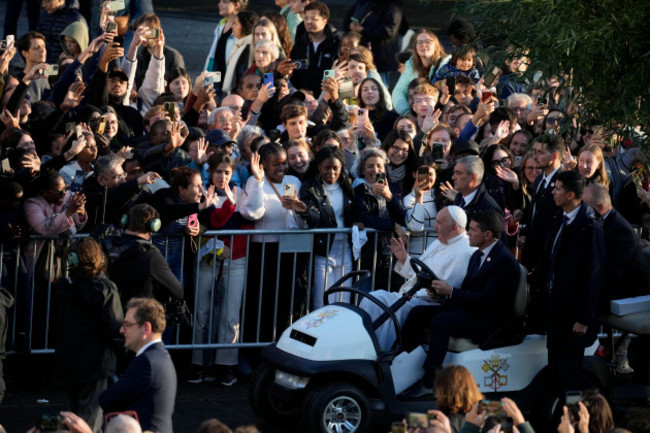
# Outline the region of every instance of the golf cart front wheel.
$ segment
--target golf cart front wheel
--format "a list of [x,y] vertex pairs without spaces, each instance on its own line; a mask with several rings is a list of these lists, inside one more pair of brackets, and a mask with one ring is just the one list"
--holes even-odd
[[369,427],[370,415],[370,407],[364,394],[354,386],[342,383],[334,383],[320,386],[309,393],[303,407],[303,424],[307,431],[314,433],[366,433]]
[[249,392],[249,400],[252,408],[259,417],[267,421],[283,421],[295,419],[295,416],[298,411],[295,406],[275,398],[271,392],[271,388],[275,377],[275,370],[270,366],[262,363],[252,375]]

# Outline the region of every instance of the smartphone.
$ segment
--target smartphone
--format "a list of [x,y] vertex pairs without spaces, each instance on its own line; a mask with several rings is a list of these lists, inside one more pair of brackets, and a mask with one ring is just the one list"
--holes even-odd
[[77,140],[79,140],[83,135],[83,131],[81,126],[80,125],[76,125],[75,128],[75,135]]
[[333,70],[325,70],[323,74],[323,79],[329,77],[333,79],[335,79],[335,71]]
[[122,36],[116,36],[113,38],[113,42],[118,44],[119,47],[123,47],[124,45],[124,37]]
[[391,428],[391,433],[406,433],[406,426],[400,421],[396,421],[398,422],[393,422]]
[[125,9],[125,1],[123,0],[112,0],[114,1],[109,1],[105,3],[108,5],[109,12],[116,12]]
[[498,400],[482,400],[479,404],[478,413],[482,413],[483,411],[487,411],[487,416],[500,417],[506,416],[505,412],[503,409],[503,403]]
[[582,399],[582,392],[578,390],[576,391],[567,391],[565,395],[565,404],[567,407],[571,421],[571,422],[575,422],[579,421],[579,408],[578,404]]
[[284,196],[295,197],[296,195],[296,185],[294,184],[285,184],[284,187]]
[[418,178],[417,182],[421,185],[427,183],[429,178],[429,167],[420,167],[418,170]]
[[65,428],[63,418],[59,415],[42,415],[37,418],[36,423],[36,428],[41,431],[52,431],[50,432],[58,431]]
[[431,146],[431,150],[432,156],[435,161],[439,161],[444,159],[444,143],[434,142]]
[[446,86],[448,87],[450,96],[454,96],[455,95],[456,85],[456,77],[447,77],[446,80]]
[[305,70],[308,69],[309,64],[309,60],[307,59],[300,59],[292,62],[296,67],[295,69],[301,70]]
[[48,76],[54,76],[58,75],[59,71],[59,66],[57,65],[50,65],[44,70],[43,75]]
[[198,227],[199,225],[198,219],[198,215],[195,213],[188,216],[187,227],[192,228]]
[[431,414],[423,413],[408,413],[407,415],[408,429],[426,429],[430,426],[430,422],[435,419],[435,415]]
[[264,78],[263,84],[266,85],[270,83],[270,87],[273,87],[274,85],[274,78],[273,73],[264,73],[263,80]]
[[107,123],[107,118],[104,114],[101,118],[100,122],[98,123],[97,130],[96,132],[101,135],[102,134],[104,134],[106,125]]
[[489,91],[486,91],[482,93],[481,102],[484,103],[487,101],[488,101],[493,97],[493,93]]
[[6,39],[6,43],[8,47],[10,44],[15,42],[15,35],[7,35]]
[[81,191],[83,184],[85,176],[85,174],[83,170],[76,170],[75,173],[73,180],[70,186],[70,189],[71,193],[75,193]]
[[65,127],[65,131],[66,135],[70,132],[75,129],[76,125],[76,123],[74,122],[66,122]]
[[386,184],[386,173],[384,172],[378,172],[380,173],[376,173],[375,179],[375,183]]
[[106,33],[108,33],[117,32],[118,25],[116,22],[110,21],[109,21],[106,26]]
[[349,56],[350,52],[346,50],[347,51],[340,51],[338,56],[339,58],[339,63],[348,62],[349,60]]
[[11,171],[11,166],[9,158],[6,158],[1,161],[1,167],[3,172],[7,172]]
[[144,32],[143,35],[146,39],[158,39],[160,35],[160,29],[158,28],[151,28],[153,29],[149,29]]
[[368,112],[367,110],[363,108],[359,108],[358,110],[357,119],[357,124],[360,125],[364,125],[368,120]]
[[221,72],[217,71],[218,72],[211,72],[205,75],[204,78],[204,87],[210,86],[214,84],[214,83],[218,83],[221,82]]
[[174,122],[176,117],[176,103],[174,102],[165,102],[164,105],[164,110],[166,111],[169,118],[172,122]]
[[501,71],[498,67],[494,66],[490,68],[489,68],[488,72],[485,74],[484,79],[484,85],[488,88],[492,87],[492,86],[498,75]]
[[521,165],[522,160],[522,156],[516,155],[514,156],[515,166],[518,167]]

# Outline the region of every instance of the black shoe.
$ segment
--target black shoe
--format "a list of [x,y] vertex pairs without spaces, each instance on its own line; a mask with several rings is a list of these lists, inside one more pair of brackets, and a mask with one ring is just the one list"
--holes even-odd
[[229,387],[237,383],[237,378],[235,374],[235,366],[224,366],[216,377],[216,380],[220,385]]
[[431,396],[434,394],[432,388],[427,388],[421,379],[412,386],[403,392],[398,396],[404,399],[424,399],[424,397]]
[[207,368],[197,366],[197,367],[193,368],[189,378],[187,380],[188,383],[197,384],[208,382],[214,382],[215,378],[214,374]]

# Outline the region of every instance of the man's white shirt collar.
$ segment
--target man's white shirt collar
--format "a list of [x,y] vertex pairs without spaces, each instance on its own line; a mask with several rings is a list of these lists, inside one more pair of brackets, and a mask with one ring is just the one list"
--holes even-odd
[[137,352],[136,357],[142,354],[146,349],[152,345],[162,341],[161,339],[156,339],[151,341],[146,344]]

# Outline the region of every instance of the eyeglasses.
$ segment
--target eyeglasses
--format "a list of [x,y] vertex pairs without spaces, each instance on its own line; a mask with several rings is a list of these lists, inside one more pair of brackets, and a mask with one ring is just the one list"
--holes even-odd
[[433,40],[429,39],[427,40],[417,40],[416,43],[417,46],[429,46],[433,44],[434,42]]
[[502,166],[508,166],[510,165],[510,161],[509,158],[505,157],[498,160],[495,160],[491,161],[492,165],[495,166],[499,165]]
[[558,117],[550,117],[552,118],[547,118],[546,121],[547,124],[557,124],[561,123],[562,119]]
[[541,171],[542,170],[537,167],[533,166],[527,166],[529,167],[524,167],[524,170],[527,171],[537,171],[537,170]]
[[408,153],[409,149],[407,148],[403,148],[396,146],[392,145],[391,148],[395,153]]
[[126,320],[122,322],[121,327],[125,329],[126,330],[134,326],[141,326],[141,324],[136,322],[127,322]]
[[414,103],[418,104],[421,103],[432,103],[434,102],[434,98],[428,97],[430,98],[418,98],[414,99]]

